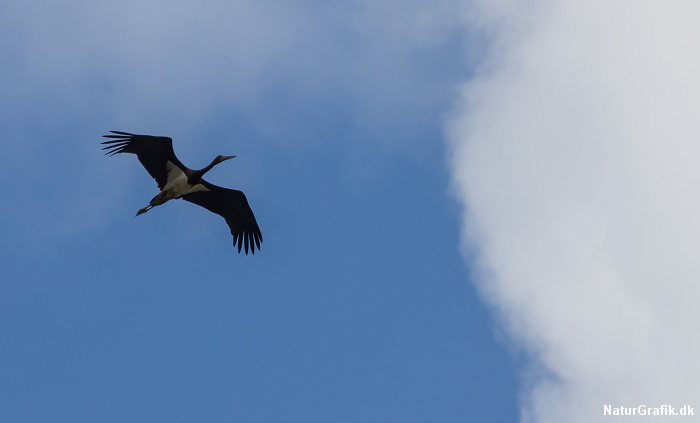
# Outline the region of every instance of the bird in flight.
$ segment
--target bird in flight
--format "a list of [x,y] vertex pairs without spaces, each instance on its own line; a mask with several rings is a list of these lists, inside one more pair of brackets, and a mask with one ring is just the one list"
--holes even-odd
[[142,165],[155,180],[160,191],[148,204],[137,212],[136,216],[142,215],[154,207],[161,205],[172,199],[181,199],[198,205],[223,217],[228,225],[233,237],[233,245],[239,252],[243,249],[247,255],[249,250],[254,255],[256,247],[260,250],[262,235],[253,213],[243,192],[214,185],[203,179],[204,174],[220,163],[235,157],[218,155],[208,166],[199,170],[189,169],[177,158],[173,150],[171,137],[141,135],[118,131],[110,131],[112,134],[102,136],[111,140],[100,143],[106,145],[103,149],[110,156],[120,153],[135,153]]

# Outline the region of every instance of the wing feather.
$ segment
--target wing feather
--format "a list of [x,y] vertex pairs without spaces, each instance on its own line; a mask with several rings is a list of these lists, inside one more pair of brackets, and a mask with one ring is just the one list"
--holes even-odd
[[103,137],[111,140],[100,143],[104,145],[105,154],[111,156],[121,153],[129,153],[136,154],[139,160],[150,176],[156,180],[159,190],[166,186],[168,174],[166,164],[169,161],[182,169],[187,169],[176,157],[172,146],[172,139],[168,137],[133,134],[119,131],[109,131],[114,135],[104,135]]
[[256,247],[259,251],[262,240],[262,234],[254,215],[244,194],[240,191],[217,186],[203,180],[199,182],[209,190],[195,192],[184,195],[182,199],[202,207],[223,217],[226,221],[233,237],[233,245],[239,252],[243,249],[247,255],[249,251],[254,255]]

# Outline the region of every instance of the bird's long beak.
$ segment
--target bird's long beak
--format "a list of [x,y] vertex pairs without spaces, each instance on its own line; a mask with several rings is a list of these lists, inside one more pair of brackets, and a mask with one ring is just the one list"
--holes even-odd
[[234,155],[232,156],[221,156],[223,157],[222,161],[223,161],[235,158],[236,156]]

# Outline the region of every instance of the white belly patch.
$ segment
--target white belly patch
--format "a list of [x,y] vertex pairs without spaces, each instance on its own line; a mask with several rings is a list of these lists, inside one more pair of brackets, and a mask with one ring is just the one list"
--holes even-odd
[[196,184],[192,186],[189,185],[187,175],[178,167],[169,161],[166,164],[166,168],[168,172],[167,177],[167,181],[161,192],[167,192],[167,196],[171,198],[176,198],[189,193],[201,191],[209,191],[203,184]]
[[187,177],[183,171],[169,161],[166,162],[167,176],[167,181],[164,187],[163,186],[163,191],[170,191],[174,189],[182,189],[188,186]]

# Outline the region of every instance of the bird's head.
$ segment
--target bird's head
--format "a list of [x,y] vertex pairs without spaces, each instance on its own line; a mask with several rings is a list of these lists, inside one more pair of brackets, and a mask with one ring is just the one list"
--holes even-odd
[[215,163],[217,164],[222,162],[236,157],[234,154],[234,156],[230,156],[218,155],[214,160]]

